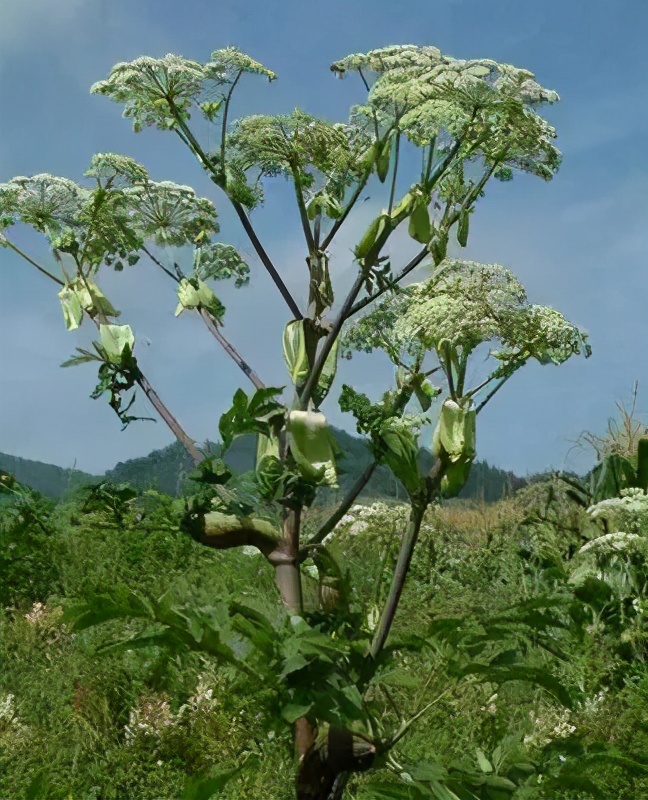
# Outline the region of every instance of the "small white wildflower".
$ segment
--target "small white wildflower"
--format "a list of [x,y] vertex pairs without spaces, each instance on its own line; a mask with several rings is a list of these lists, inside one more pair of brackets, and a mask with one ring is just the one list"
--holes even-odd
[[354,535],[363,531],[368,527],[368,523],[365,521],[357,521],[351,525],[348,533]]
[[633,540],[641,539],[640,535],[618,531],[603,535],[591,540],[581,547],[579,551],[581,554],[593,549],[608,548],[616,550],[622,550],[628,548]]
[[48,614],[48,610],[44,604],[39,602],[33,604],[31,611],[25,614],[24,617],[30,624],[36,625],[45,621]]

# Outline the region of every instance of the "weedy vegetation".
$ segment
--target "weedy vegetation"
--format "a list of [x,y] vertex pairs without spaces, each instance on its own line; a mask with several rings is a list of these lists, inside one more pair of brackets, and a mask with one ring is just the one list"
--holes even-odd
[[[342,58],[330,70],[357,80],[359,99],[345,122],[334,123],[303,112],[233,118],[236,98],[248,80],[276,80],[274,72],[233,47],[214,51],[204,64],[173,55],[118,64],[91,90],[121,104],[136,133],[154,127],[176,135],[233,210],[288,313],[282,342],[287,374],[266,383],[224,333],[225,308],[214,287],[222,279],[244,287],[251,270],[237,249],[221,240],[215,205],[186,186],[151,179],[146,168],[125,155],[94,155],[83,184],[45,173],[0,184],[0,241],[56,285],[67,329],[89,322],[97,327],[98,340],[63,364],[96,364],[99,378],[91,397],[104,397],[125,427],[136,420],[135,392],[139,389],[195,461],[192,495],[178,499],[104,481],[54,507],[4,474],[0,557],[9,577],[3,589],[0,743],[3,794],[33,798],[336,798],[464,799],[638,797],[648,790],[645,703],[647,691],[645,623],[648,438],[632,437],[632,452],[605,451],[587,480],[554,475],[495,507],[451,505],[468,478],[477,450],[477,418],[511,377],[530,360],[553,366],[590,351],[586,335],[552,308],[534,305],[510,269],[456,257],[468,241],[471,217],[490,180],[510,181],[518,171],[550,181],[561,163],[554,130],[539,110],[559,97],[523,69],[485,59],[456,60],[431,47],[395,46]],[[173,283],[177,314],[193,312],[253,386],[238,391],[218,422],[220,455],[198,446],[141,371],[132,330],[99,287],[102,273],[134,268],[146,258]],[[381,350],[394,366],[394,382],[377,401],[343,383],[336,399],[370,445],[373,459],[340,502],[326,509],[314,504],[320,491],[338,484],[341,458],[326,419],[340,359]],[[268,181],[282,177],[294,187],[294,219],[303,240],[308,303],[300,309],[254,227]],[[368,186],[385,200],[352,251],[356,275],[346,294],[333,282],[331,248],[341,230],[363,216],[359,204]],[[360,504],[357,499],[379,464],[390,468],[409,502]],[[238,436],[257,436],[256,468],[237,476],[221,458]],[[27,226],[46,238],[53,263],[42,263],[19,246],[18,227]],[[202,142],[206,123],[218,144],[210,149]],[[431,467],[423,467],[420,447],[432,449]],[[429,422],[436,425],[428,441],[421,433]]]

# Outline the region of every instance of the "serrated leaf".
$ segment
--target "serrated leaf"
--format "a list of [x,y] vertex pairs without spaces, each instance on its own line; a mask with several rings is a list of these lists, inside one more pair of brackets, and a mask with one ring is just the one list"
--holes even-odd
[[249,401],[245,392],[240,389],[235,392],[232,407],[221,416],[219,422],[219,430],[223,444],[223,453],[227,450],[235,437],[249,433],[261,433],[267,436],[271,434],[275,426],[281,425],[285,412],[285,407],[273,399],[282,392],[284,387],[268,387],[257,390]]
[[225,99],[221,99],[215,102],[204,102],[199,104],[199,105],[205,116],[209,121],[213,121],[223,104],[224,100]]
[[289,703],[282,708],[281,713],[283,718],[290,724],[294,723],[298,719],[306,716],[313,707],[313,702],[308,703]]
[[373,681],[377,683],[412,689],[416,688],[420,686],[420,680],[406,670],[400,668],[396,668],[380,674]]
[[213,797],[220,794],[234,777],[250,764],[246,762],[246,764],[233,768],[219,772],[214,775],[207,777],[189,777],[186,782],[180,800],[209,800]]
[[267,455],[262,458],[257,465],[255,470],[257,483],[262,497],[269,500],[275,499],[281,488],[284,472],[284,468],[282,463],[278,457],[274,455]]
[[544,668],[524,665],[504,666],[493,666],[486,664],[473,663],[468,665],[461,670],[461,675],[482,675],[489,682],[502,684],[506,682],[515,681],[527,682],[545,689],[568,708],[573,708],[574,701],[571,695],[559,680]]
[[428,379],[424,379],[420,382],[416,382],[414,385],[414,389],[415,395],[423,411],[428,411],[431,406],[432,401],[440,394],[441,388],[435,387]]

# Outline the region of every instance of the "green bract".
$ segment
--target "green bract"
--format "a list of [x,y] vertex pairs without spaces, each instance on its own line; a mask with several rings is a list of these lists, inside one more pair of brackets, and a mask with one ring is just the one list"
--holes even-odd
[[403,484],[409,495],[413,496],[421,487],[421,478],[418,465],[418,450],[417,437],[408,424],[401,419],[393,417],[384,421],[375,436],[375,440],[382,451],[382,457],[394,474]]
[[79,278],[67,284],[58,294],[61,302],[66,328],[72,330],[78,328],[81,323],[84,311],[93,317],[98,314],[107,317],[118,317],[121,313],[116,310],[92,280]]
[[135,341],[133,333],[129,325],[121,325],[101,324],[99,328],[101,344],[111,362],[117,364],[121,362],[126,350],[130,355],[133,350]]
[[289,433],[289,443],[290,449],[299,470],[305,480],[314,482],[332,487],[338,487],[336,470],[333,439],[325,416],[321,412],[294,410],[289,413],[287,429]]
[[193,309],[204,308],[209,311],[216,317],[218,321],[222,320],[225,309],[209,286],[199,279],[195,278],[182,278],[178,285],[178,298],[179,302],[175,311],[175,316],[179,316],[184,309]]
[[309,370],[309,362],[306,347],[306,343],[303,320],[292,320],[285,326],[283,337],[283,352],[285,361],[293,384],[297,387],[301,386],[308,376]]
[[473,460],[476,454],[476,411],[473,404],[469,399],[459,403],[448,397],[442,405],[438,422],[434,432],[432,451],[436,457],[451,463],[461,460]]
[[441,490],[446,498],[454,497],[463,489],[468,479],[472,463],[476,455],[476,410],[471,400],[467,398],[457,402],[448,397],[442,405],[439,418],[433,436],[432,453],[444,463],[444,470],[441,482]]

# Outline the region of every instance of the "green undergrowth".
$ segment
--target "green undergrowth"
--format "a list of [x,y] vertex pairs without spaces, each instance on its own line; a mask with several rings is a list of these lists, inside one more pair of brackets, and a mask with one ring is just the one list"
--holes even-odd
[[[243,551],[218,552],[204,548],[178,530],[178,502],[155,492],[135,493],[123,486],[90,496],[86,491],[58,507],[29,492],[4,505],[0,513],[0,555],[4,576],[0,622],[0,794],[1,798],[142,799],[209,797],[200,781],[230,777],[220,797],[256,800],[294,798],[291,728],[279,717],[273,688],[197,652],[182,654],[153,646],[102,652],[102,647],[137,630],[138,620],[119,620],[75,632],[62,615],[70,604],[132,591],[154,598],[166,593],[178,603],[204,609],[232,597],[256,608],[277,608],[277,591],[263,557]],[[636,608],[591,582],[577,588],[570,578],[585,562],[578,550],[603,532],[583,507],[573,503],[558,483],[543,482],[493,506],[472,503],[431,508],[427,513],[392,634],[394,662],[371,691],[384,709],[380,724],[393,728],[428,706],[379,770],[353,778],[346,793],[351,798],[429,796],[403,792],[404,778],[414,787],[435,785],[430,776],[439,765],[474,793],[458,796],[488,800],[609,797],[629,800],[648,795],[644,755],[648,750],[648,678],[644,619]],[[353,507],[326,542],[343,574],[350,574],[346,618],[333,624],[322,610],[322,590],[305,565],[304,590],[310,624],[372,630],[387,590],[408,508],[400,504],[376,502]],[[504,634],[529,653],[529,669],[551,667],[573,702],[526,681],[486,682],[464,671],[494,620],[525,613],[537,627],[537,641],[511,623]],[[323,511],[317,508],[304,522],[307,533],[316,530]],[[640,558],[631,563],[635,585],[648,571]],[[426,636],[426,646],[412,646]]]

